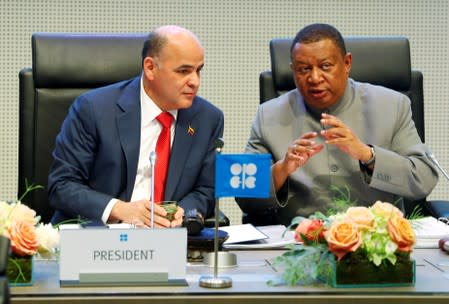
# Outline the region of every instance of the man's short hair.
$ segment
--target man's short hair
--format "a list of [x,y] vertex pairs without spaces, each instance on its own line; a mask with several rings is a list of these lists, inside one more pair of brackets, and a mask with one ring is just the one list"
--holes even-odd
[[340,32],[334,27],[328,24],[316,23],[307,26],[300,30],[296,35],[292,43],[290,50],[290,54],[292,53],[294,46],[298,43],[303,43],[305,44],[317,42],[322,40],[329,39],[333,41],[335,45],[341,52],[342,56],[346,56],[346,48],[344,40]]
[[142,51],[142,64],[143,66],[143,62],[146,57],[158,57],[160,54],[163,48],[167,43],[168,42],[168,38],[164,35],[160,33],[153,31],[147,37],[144,43]]

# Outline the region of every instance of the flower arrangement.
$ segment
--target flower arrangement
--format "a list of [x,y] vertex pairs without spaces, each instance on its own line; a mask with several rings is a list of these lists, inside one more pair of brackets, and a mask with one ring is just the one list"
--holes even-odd
[[21,199],[30,191],[40,187],[27,183],[27,188],[25,192],[18,201],[10,202],[0,201],[0,234],[10,240],[11,252],[10,257],[8,262],[7,273],[8,278],[14,283],[26,282],[31,280],[30,265],[32,261],[32,257],[38,254],[45,258],[51,257],[55,252],[55,250],[59,243],[59,234],[58,229],[49,224],[40,223],[40,217],[36,215],[36,212],[27,206],[21,203]]
[[270,281],[269,284],[286,283],[290,285],[303,284],[308,284],[320,281],[325,281],[331,285],[336,286],[347,284],[352,286],[366,284],[375,285],[389,283],[393,285],[414,284],[414,262],[410,260],[410,253],[415,242],[415,235],[411,224],[393,204],[378,201],[370,207],[350,207],[345,211],[327,217],[320,213],[316,213],[309,218],[297,217],[293,219],[291,227],[296,225],[295,234],[295,239],[303,244],[291,245],[289,251],[274,259],[273,264],[284,268],[282,279],[278,282]]

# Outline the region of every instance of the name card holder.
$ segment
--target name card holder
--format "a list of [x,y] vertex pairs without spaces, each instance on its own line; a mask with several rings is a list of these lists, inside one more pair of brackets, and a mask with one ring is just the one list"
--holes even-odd
[[180,286],[187,286],[186,275],[187,240],[187,232],[185,228],[162,229],[128,228],[82,228],[77,225],[60,225],[60,286],[167,286],[171,285]]

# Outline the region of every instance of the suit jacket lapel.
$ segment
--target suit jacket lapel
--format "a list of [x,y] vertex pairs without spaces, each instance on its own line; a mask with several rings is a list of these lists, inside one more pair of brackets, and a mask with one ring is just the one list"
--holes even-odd
[[127,182],[125,191],[122,199],[130,201],[136,177],[140,147],[141,110],[140,109],[140,77],[136,77],[128,86],[126,86],[118,102],[119,107],[124,111],[118,114],[116,119],[119,136],[118,140],[120,140],[126,163],[126,172]]
[[173,195],[180,181],[181,176],[188,159],[192,146],[194,135],[189,130],[190,127],[196,130],[198,122],[194,118],[196,112],[195,101],[190,109],[182,109],[178,111],[177,122],[176,120],[175,136],[172,147],[165,191],[165,200],[169,200],[173,199]]

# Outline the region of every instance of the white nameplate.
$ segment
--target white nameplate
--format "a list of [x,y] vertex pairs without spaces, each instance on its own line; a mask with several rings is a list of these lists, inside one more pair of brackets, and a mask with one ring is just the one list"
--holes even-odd
[[60,225],[60,279],[61,285],[169,285],[186,285],[187,232],[185,228],[160,229],[132,228],[85,228]]

